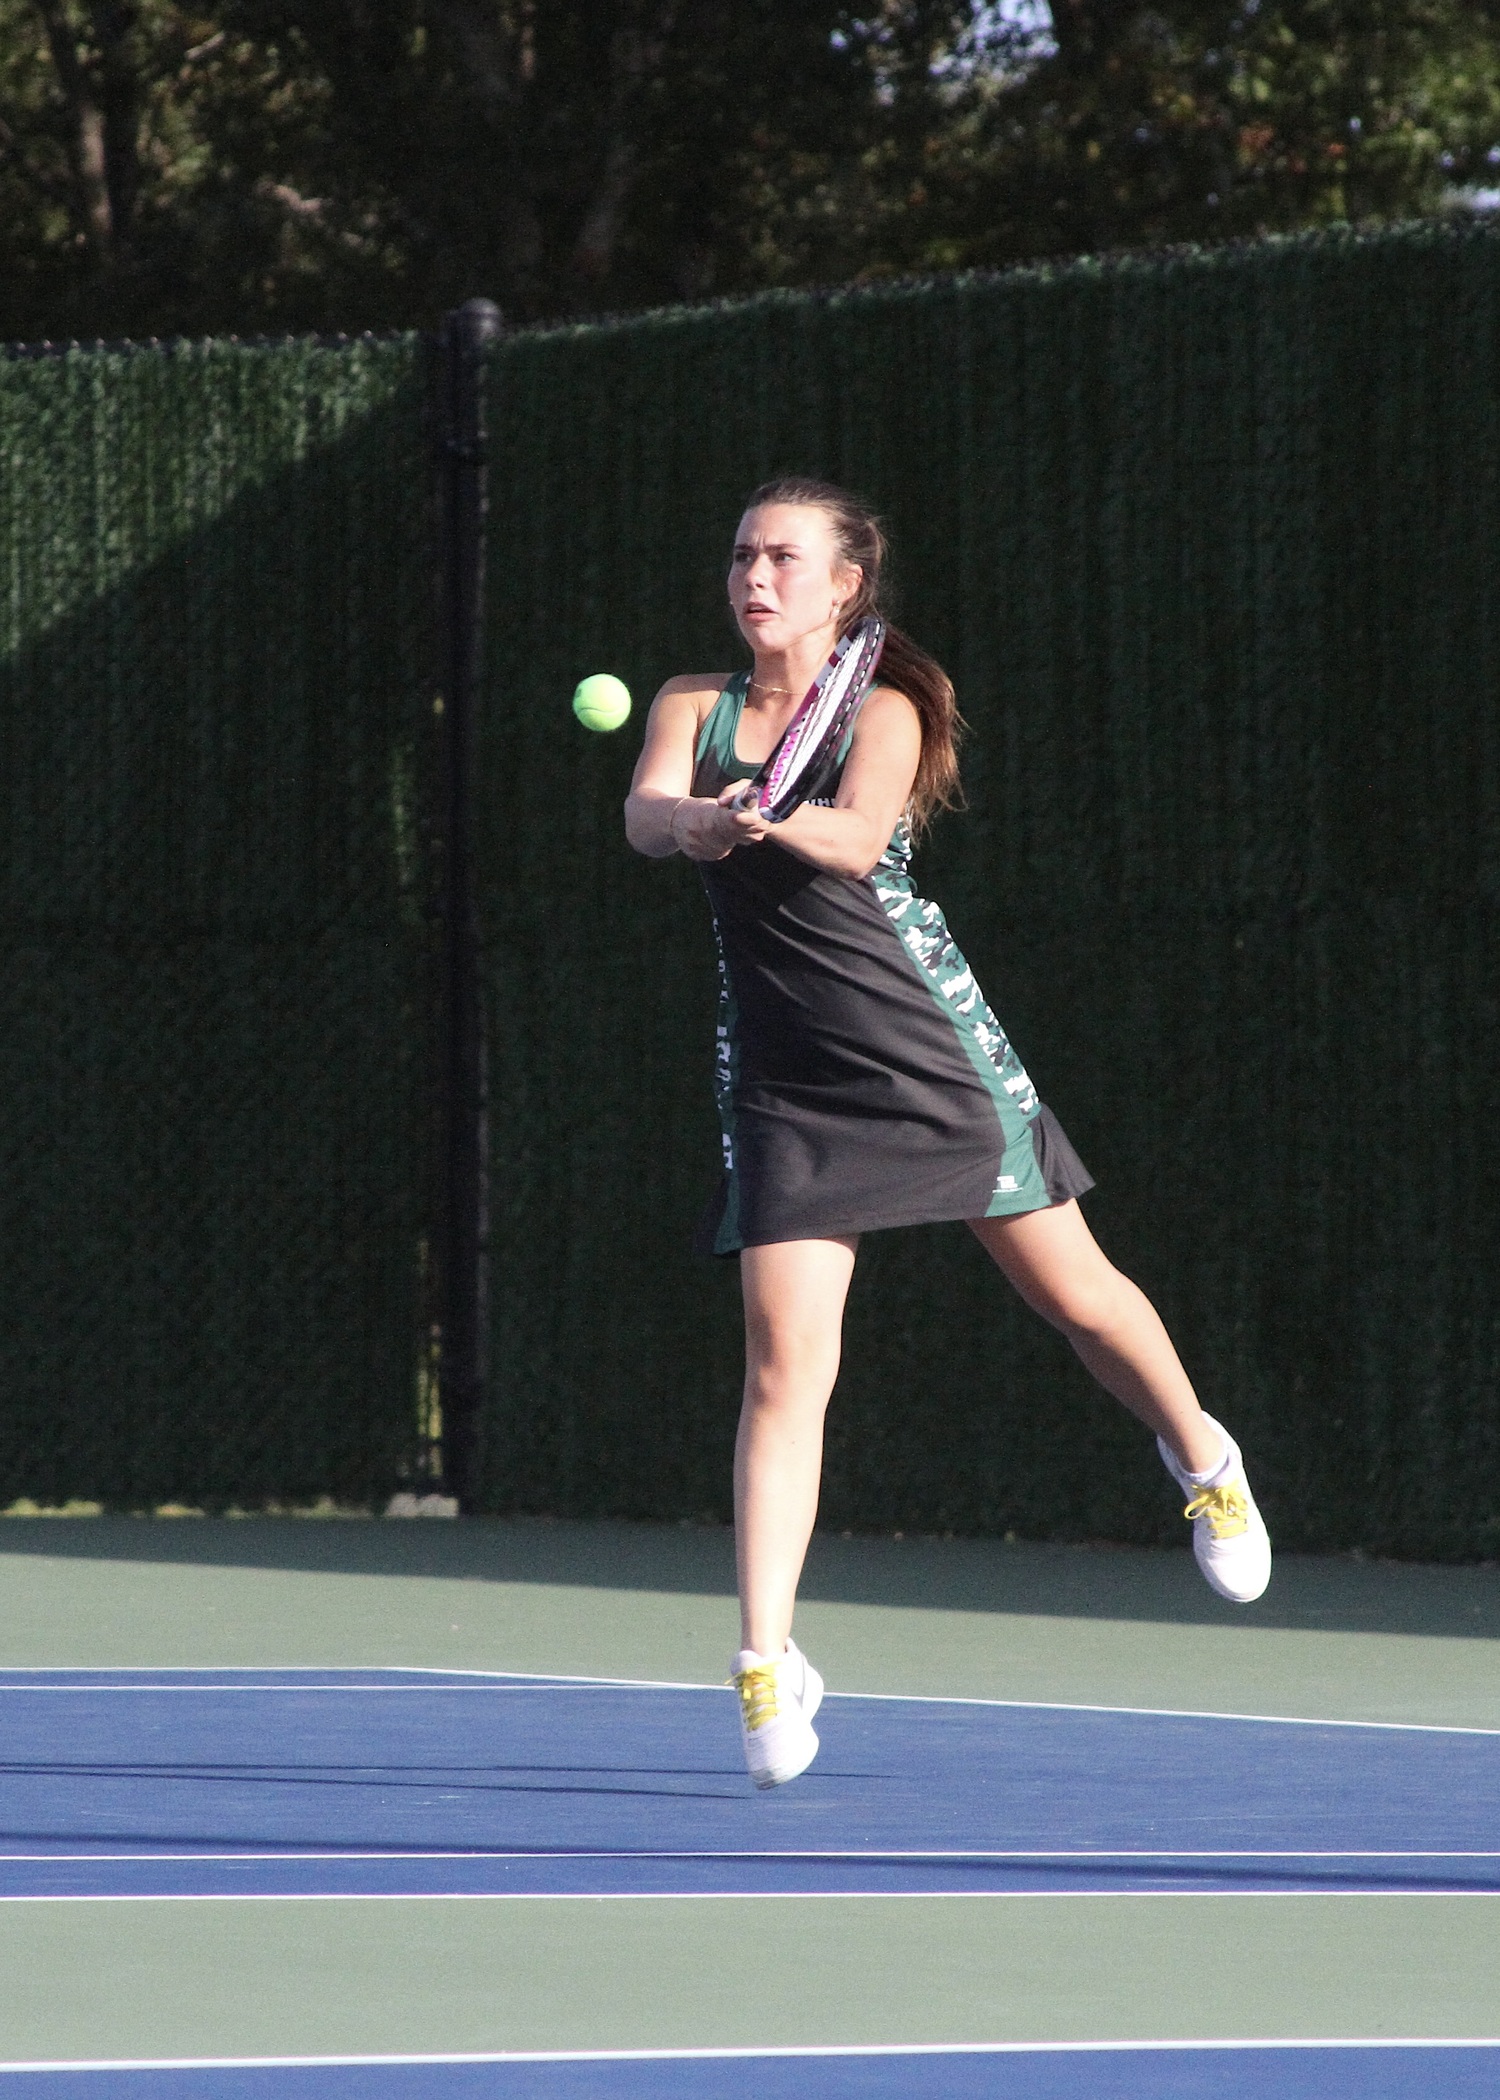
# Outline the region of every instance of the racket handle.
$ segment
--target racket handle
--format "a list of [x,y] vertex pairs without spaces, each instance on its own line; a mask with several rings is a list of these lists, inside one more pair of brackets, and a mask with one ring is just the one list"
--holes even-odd
[[759,790],[753,781],[747,783],[734,798],[729,806],[732,811],[737,813],[749,811],[757,807]]

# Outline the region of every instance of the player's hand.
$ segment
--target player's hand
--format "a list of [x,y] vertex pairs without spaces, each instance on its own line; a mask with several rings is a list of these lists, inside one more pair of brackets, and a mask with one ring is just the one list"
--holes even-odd
[[671,822],[671,838],[688,859],[707,862],[721,860],[741,844],[753,843],[764,836],[768,827],[758,811],[735,812],[728,806],[745,783],[739,782],[726,789],[715,801],[687,797],[676,807]]
[[735,807],[738,798],[752,783],[747,779],[732,783],[723,790],[717,799],[719,808],[729,816],[735,828],[734,844],[758,842],[766,837],[771,827],[757,806],[741,809]]

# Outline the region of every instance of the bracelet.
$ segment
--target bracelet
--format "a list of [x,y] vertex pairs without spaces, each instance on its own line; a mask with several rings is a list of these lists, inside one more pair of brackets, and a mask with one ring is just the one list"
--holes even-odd
[[676,839],[675,826],[675,819],[682,806],[692,799],[691,795],[686,795],[677,799],[669,816],[668,823],[668,834],[674,846],[681,850],[680,842]]

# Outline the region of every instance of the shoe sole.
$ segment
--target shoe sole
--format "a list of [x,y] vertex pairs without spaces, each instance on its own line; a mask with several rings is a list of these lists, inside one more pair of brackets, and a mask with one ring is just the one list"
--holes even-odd
[[804,1773],[815,1759],[820,1747],[819,1739],[813,1735],[811,1748],[804,1760],[790,1765],[779,1766],[763,1772],[751,1774],[756,1790],[766,1791],[787,1783]]
[[1239,1604],[1248,1604],[1257,1600],[1265,1593],[1271,1578],[1272,1569],[1268,1564],[1263,1578],[1254,1590],[1237,1590],[1227,1587],[1216,1571],[1212,1569],[1195,1553],[1199,1568],[1205,1580],[1218,1595],[1227,1601]]

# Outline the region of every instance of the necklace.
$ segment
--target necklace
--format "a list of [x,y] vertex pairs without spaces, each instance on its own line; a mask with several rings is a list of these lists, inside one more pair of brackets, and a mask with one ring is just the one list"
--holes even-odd
[[764,696],[778,695],[791,697],[792,689],[760,684],[756,675],[752,674],[750,685],[750,691],[758,690]]

